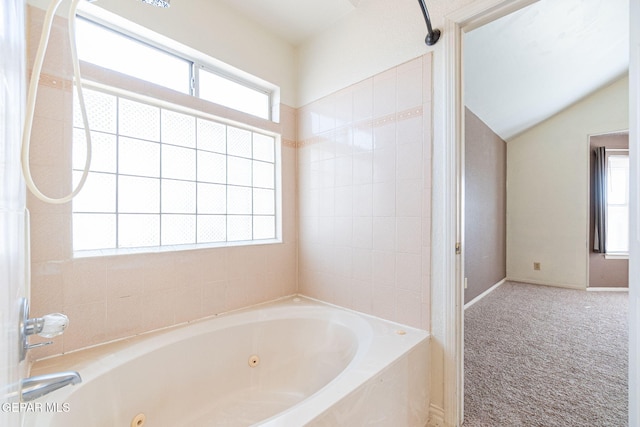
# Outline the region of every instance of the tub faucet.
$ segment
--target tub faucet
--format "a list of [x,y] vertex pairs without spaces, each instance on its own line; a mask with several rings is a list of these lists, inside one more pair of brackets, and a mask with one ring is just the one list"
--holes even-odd
[[58,372],[60,373],[46,374],[23,379],[21,383],[21,401],[30,401],[45,395],[51,392],[66,386],[70,384],[73,385],[80,383],[82,380],[78,372],[71,371]]

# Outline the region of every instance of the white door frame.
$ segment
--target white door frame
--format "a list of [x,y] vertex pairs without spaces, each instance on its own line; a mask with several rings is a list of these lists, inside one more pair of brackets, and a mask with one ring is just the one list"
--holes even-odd
[[[462,162],[464,149],[463,132],[463,96],[462,53],[463,33],[483,25],[533,3],[538,0],[479,0],[445,17],[442,45],[443,55],[437,55],[434,73],[435,82],[433,162],[433,197],[432,228],[433,241],[432,268],[432,315],[434,320],[433,337],[441,347],[442,359],[444,425],[461,426],[463,419],[464,394],[463,389],[463,319],[463,287],[464,267],[462,263],[462,254],[456,255],[456,243],[461,243],[464,253],[462,191],[464,184],[464,170]],[[640,20],[640,0],[630,0],[631,43],[630,70],[630,155],[632,159],[632,180],[635,192],[631,197],[632,210],[630,224],[633,238],[630,261],[630,314],[629,425],[640,425],[640,380],[640,339],[637,334],[640,327],[640,218],[640,157],[638,153],[640,145],[640,30],[637,25]]]
[[[464,222],[463,211],[464,167],[463,162],[464,148],[463,59],[462,54],[463,34],[533,3],[538,0],[480,0],[446,16],[441,47],[443,54],[435,56],[436,60],[434,77],[435,81],[433,164],[432,259],[432,316],[434,320],[432,335],[442,353],[442,360],[432,357],[436,369],[442,369],[443,385],[442,407],[444,425],[449,426],[460,426],[463,420],[464,390],[463,352],[464,326],[464,266],[463,262],[464,244],[463,238]],[[462,251],[456,252],[456,244],[461,245]]]
[[640,0],[630,0],[630,56],[629,79],[629,144],[630,166],[630,241],[629,278],[629,426],[640,426],[640,298],[640,156],[640,29],[637,24],[640,20]]

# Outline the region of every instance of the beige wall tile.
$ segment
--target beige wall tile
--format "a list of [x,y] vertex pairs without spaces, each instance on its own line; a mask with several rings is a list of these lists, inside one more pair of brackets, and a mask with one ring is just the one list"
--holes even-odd
[[32,265],[31,284],[30,313],[30,317],[40,317],[51,312],[62,312],[64,307],[63,286],[63,263],[59,262],[48,262],[46,263],[37,263]]
[[140,308],[142,311],[142,326],[144,331],[148,331],[169,326],[176,324],[175,317],[175,303],[178,293],[178,289],[167,289],[145,294]]
[[85,304],[80,304],[65,306],[65,313],[70,319],[68,328],[63,336],[63,348],[64,352],[68,352],[77,349],[101,343],[107,340],[108,336],[106,327],[107,317],[107,303],[105,298],[104,300]]
[[203,283],[202,288],[202,312],[203,316],[209,316],[218,314],[224,312],[227,306],[226,301],[228,286],[228,281],[224,280],[223,281],[207,282]]
[[90,259],[77,260],[73,262],[65,262],[63,269],[63,282],[64,305],[65,311],[69,307],[99,302],[105,302],[107,294],[107,261],[103,258],[94,258]]
[[68,259],[70,252],[70,219],[68,215],[57,213],[47,213],[38,212],[30,214],[30,233],[31,259],[32,263],[52,261],[62,261]]
[[126,337],[141,333],[145,331],[143,326],[145,299],[144,295],[139,295],[131,294],[133,295],[109,296],[107,300],[106,323],[105,340],[111,340]]
[[194,284],[182,287],[177,291],[175,303],[175,322],[179,323],[191,321],[204,317],[203,306],[203,286],[199,284]]
[[[71,327],[56,345],[37,354],[50,355],[220,313],[297,292],[428,330],[430,285],[427,261],[430,249],[431,61],[430,53],[297,110],[281,105],[281,123],[273,128],[281,130],[284,143],[282,149],[283,244],[203,249],[169,253],[136,254],[74,260],[71,250],[70,206],[47,206],[29,197],[29,206],[32,211],[32,248],[34,304],[41,313],[63,310],[71,317]],[[63,46],[54,60],[47,61],[47,72],[55,79],[67,75],[60,89],[50,81],[42,92],[35,127],[34,174],[44,188],[57,197],[70,190],[70,131],[72,95],[68,87],[68,53]],[[42,17],[30,12],[30,27],[39,28]],[[64,39],[64,26],[56,25],[54,40]],[[154,94],[155,88],[140,84],[139,91]],[[413,180],[408,187],[396,187],[404,179]],[[414,203],[414,186],[418,183],[419,201]],[[190,106],[201,107],[200,100],[188,100]],[[33,56],[33,39],[40,32],[33,30],[30,51]],[[417,255],[419,268],[411,261]],[[404,289],[395,280],[401,277]],[[180,95],[175,102],[186,102]]]
[[421,293],[407,290],[397,290],[396,311],[396,321],[418,328],[420,328],[422,324],[422,306],[420,300],[420,294]]
[[[423,260],[430,256],[430,243],[431,105],[424,100],[430,97],[430,88],[430,60],[420,57],[324,98],[300,109],[298,119],[302,147],[298,152],[299,202],[299,270],[298,285],[301,293],[332,302],[345,303],[349,307],[392,320],[396,320],[418,327],[429,325],[424,305],[430,294],[429,267]],[[344,149],[345,144],[337,143],[335,149],[324,143],[333,135],[344,135],[352,144],[352,150]],[[333,120],[325,116],[334,113]],[[352,112],[349,120],[349,105]]]
[[416,89],[422,87],[423,81],[423,58],[420,57],[406,63],[402,64],[397,67],[397,111],[403,111],[409,108],[423,105],[423,95],[422,91]]

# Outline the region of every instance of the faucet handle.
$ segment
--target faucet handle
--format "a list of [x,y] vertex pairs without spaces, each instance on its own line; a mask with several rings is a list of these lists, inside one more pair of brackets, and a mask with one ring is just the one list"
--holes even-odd
[[66,315],[59,313],[52,313],[39,318],[29,318],[29,305],[27,299],[22,297],[20,301],[19,326],[19,338],[20,346],[19,361],[25,360],[27,350],[51,344],[53,342],[46,342],[30,345],[27,338],[32,335],[38,335],[45,338],[52,338],[63,333],[69,323],[69,319]]
[[31,318],[26,320],[25,325],[24,332],[26,336],[37,335],[46,338],[52,338],[61,334],[62,334],[68,325],[69,321],[68,317],[66,315],[59,313],[52,313],[39,318]]
[[56,336],[61,335],[69,324],[69,318],[65,315],[61,313],[52,313],[42,317],[43,323],[41,330],[38,333],[39,336],[46,338],[52,338]]

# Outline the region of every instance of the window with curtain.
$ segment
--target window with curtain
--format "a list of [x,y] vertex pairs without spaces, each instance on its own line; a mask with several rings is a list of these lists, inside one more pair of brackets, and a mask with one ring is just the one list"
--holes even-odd
[[607,230],[606,234],[605,245],[606,254],[615,255],[627,255],[629,248],[629,158],[627,150],[623,151],[608,151],[606,156],[607,182],[606,188],[607,192],[606,217]]

